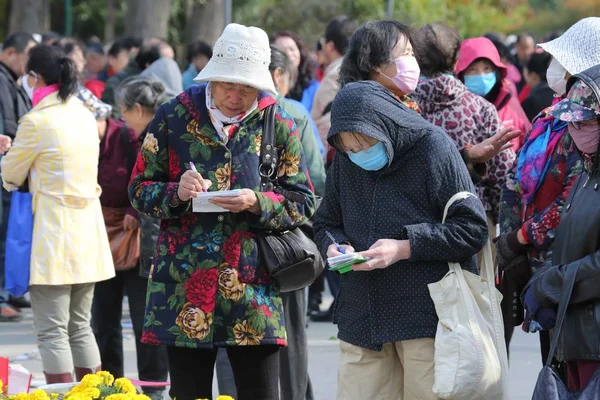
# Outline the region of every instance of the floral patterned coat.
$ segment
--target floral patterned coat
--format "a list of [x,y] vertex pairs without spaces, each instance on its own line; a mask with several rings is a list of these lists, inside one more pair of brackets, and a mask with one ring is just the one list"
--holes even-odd
[[[299,136],[293,119],[279,108],[276,118],[276,143],[280,153],[279,182],[284,189],[306,196],[305,204],[295,203],[274,193],[260,193],[258,171],[264,109],[276,101],[270,96],[260,92],[258,108],[242,122],[226,144],[220,139],[211,122],[205,104],[205,86],[194,86],[160,107],[150,125],[133,173],[129,193],[132,204],[139,212],[162,220],[155,259],[149,278],[146,314],[142,341],[151,344],[196,348],[244,345],[286,345],[286,332],[280,293],[261,263],[255,239],[257,231],[266,229],[287,230],[304,223],[314,213],[314,199],[304,160]],[[211,190],[225,190],[247,188],[255,190],[262,211],[260,216],[247,213],[193,213],[189,202],[173,208],[169,204],[190,161],[194,163],[200,173],[212,182]]]

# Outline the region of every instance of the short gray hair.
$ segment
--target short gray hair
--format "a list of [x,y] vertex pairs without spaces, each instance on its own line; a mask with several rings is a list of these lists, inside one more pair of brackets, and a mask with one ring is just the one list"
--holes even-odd
[[136,103],[151,112],[154,113],[162,103],[169,99],[164,86],[162,83],[152,78],[136,76],[126,79],[117,87],[115,95],[116,103],[126,109],[131,109]]

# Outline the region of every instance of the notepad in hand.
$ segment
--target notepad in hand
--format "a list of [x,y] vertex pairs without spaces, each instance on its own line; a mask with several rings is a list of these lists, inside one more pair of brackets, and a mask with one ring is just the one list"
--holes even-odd
[[327,259],[330,270],[335,271],[342,274],[352,271],[352,265],[363,263],[370,260],[356,253],[348,253],[333,257]]
[[199,193],[197,198],[192,200],[193,212],[207,213],[224,212],[229,212],[229,211],[221,207],[209,202],[209,200],[215,197],[236,197],[240,195],[241,190],[219,191],[207,192]]

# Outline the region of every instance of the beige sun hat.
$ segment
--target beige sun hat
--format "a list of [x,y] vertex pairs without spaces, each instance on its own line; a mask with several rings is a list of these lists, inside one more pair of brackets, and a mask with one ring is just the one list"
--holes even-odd
[[205,67],[193,81],[198,82],[224,82],[241,84],[250,86],[260,90],[266,91],[276,94],[276,90],[269,69],[271,58],[270,43],[266,32],[256,27],[248,27],[233,23],[227,25],[214,47],[213,55]]
[[596,65],[600,64],[600,17],[589,17],[579,21],[572,26],[561,36],[549,42],[537,45],[550,54],[572,75],[580,73]]

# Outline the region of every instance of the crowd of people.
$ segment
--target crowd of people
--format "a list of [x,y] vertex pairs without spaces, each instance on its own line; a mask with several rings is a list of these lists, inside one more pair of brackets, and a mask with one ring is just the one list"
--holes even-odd
[[[139,380],[147,382],[170,381],[169,397],[181,400],[211,398],[215,364],[220,392],[241,400],[314,400],[308,370],[307,321],[332,321],[337,325],[341,351],[337,399],[434,399],[435,341],[438,317],[427,285],[445,277],[450,261],[475,274],[483,261],[483,247],[491,240],[497,268],[495,285],[503,293],[502,312],[507,348],[517,325],[527,332],[539,332],[542,362],[550,358],[571,391],[581,391],[600,374],[599,253],[600,117],[600,17],[584,18],[559,35],[538,40],[528,33],[508,38],[496,33],[464,40],[453,27],[437,21],[415,29],[397,21],[371,21],[361,26],[345,15],[330,20],[313,52],[295,32],[283,31],[269,35],[260,28],[229,24],[213,47],[201,41],[189,44],[183,68],[177,63],[174,49],[165,39],[124,37],[106,45],[48,33],[38,43],[30,33],[16,32],[5,39],[0,56],[0,138],[2,190],[0,248],[0,324],[22,320],[22,308],[31,307],[47,383],[67,383],[104,368],[118,378],[124,375],[122,316],[126,296],[135,337]],[[267,233],[288,231],[302,226],[326,258],[356,252],[367,259],[343,275],[327,269],[307,288],[283,293],[266,266],[260,238]],[[31,192],[33,229],[29,270],[29,298],[12,296],[4,288],[5,254],[12,192]],[[238,191],[209,200],[214,212],[195,212],[193,202],[202,192]],[[550,348],[560,303],[568,306],[563,329]],[[141,389],[152,399],[163,399],[165,389],[148,384]],[[458,192],[476,193],[451,205],[443,223],[445,206]],[[332,306],[321,309],[325,282],[334,297]],[[574,273],[573,296],[564,291]],[[265,119],[274,108],[274,124]]]

